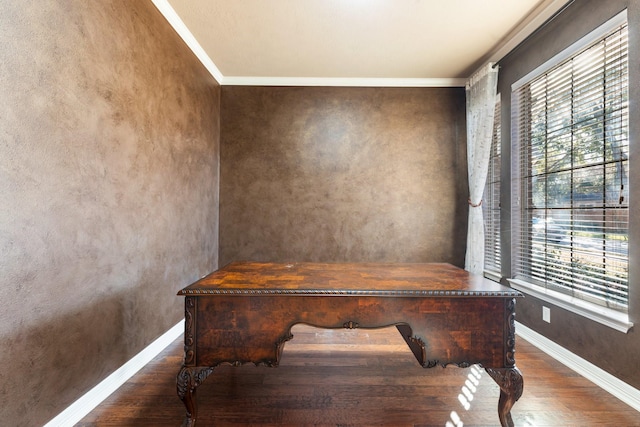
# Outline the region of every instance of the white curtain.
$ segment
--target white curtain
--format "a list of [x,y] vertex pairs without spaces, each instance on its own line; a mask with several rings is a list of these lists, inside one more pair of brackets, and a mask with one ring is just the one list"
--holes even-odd
[[490,62],[476,72],[468,81],[466,85],[467,145],[468,176],[469,186],[469,213],[465,269],[472,273],[482,274],[484,266],[484,228],[482,208],[482,198],[488,170],[493,129],[498,75],[498,67]]

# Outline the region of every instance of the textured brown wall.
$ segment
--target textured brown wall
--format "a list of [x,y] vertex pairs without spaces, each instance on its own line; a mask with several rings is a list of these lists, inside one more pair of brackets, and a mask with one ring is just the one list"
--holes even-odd
[[[570,7],[535,36],[501,61],[499,90],[502,96],[502,129],[508,129],[510,116],[510,88],[514,82],[624,9],[628,7],[629,37],[630,127],[630,184],[629,285],[629,318],[636,326],[629,333],[625,334],[530,296],[519,302],[517,318],[522,323],[636,388],[640,388],[640,371],[638,361],[640,350],[640,336],[637,331],[640,320],[640,214],[640,162],[640,123],[637,119],[640,115],[640,5],[638,0],[576,0]],[[509,277],[509,212],[510,208],[509,185],[511,181],[509,162],[510,145],[509,132],[502,132],[503,142],[502,151],[504,158],[502,179],[505,184],[502,195],[504,241],[503,248],[503,276]],[[551,323],[542,322],[542,305],[551,308]]]
[[464,92],[463,88],[321,88],[234,87],[222,87],[221,114],[220,265],[236,260],[303,261],[384,261],[397,262],[444,261],[463,266],[466,233],[467,193],[466,185]]
[[114,1],[54,0],[3,2],[0,13],[0,201],[0,425],[31,426],[44,424],[181,319],[183,300],[174,295],[180,288],[217,266],[219,107],[220,88],[190,52],[150,1]]

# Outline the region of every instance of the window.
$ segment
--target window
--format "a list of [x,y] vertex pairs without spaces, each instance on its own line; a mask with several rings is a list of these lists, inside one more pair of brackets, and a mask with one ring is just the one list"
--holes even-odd
[[485,262],[484,266],[485,274],[495,280],[500,280],[501,276],[501,262],[500,207],[500,183],[501,181],[500,170],[501,154],[500,156],[501,144],[500,96],[498,94],[496,104],[489,167],[484,192],[482,205],[485,228]]
[[629,173],[627,35],[626,13],[622,13],[512,86],[512,152],[514,165],[512,191],[512,275],[516,282],[537,286],[552,294],[564,295],[571,304],[587,302],[625,313],[628,305],[628,177]]

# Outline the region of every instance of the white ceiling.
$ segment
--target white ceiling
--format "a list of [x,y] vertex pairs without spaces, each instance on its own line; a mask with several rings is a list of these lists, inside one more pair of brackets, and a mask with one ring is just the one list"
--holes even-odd
[[564,5],[567,0],[152,0],[157,7],[219,82],[223,84],[394,86],[460,86],[484,62],[498,60]]

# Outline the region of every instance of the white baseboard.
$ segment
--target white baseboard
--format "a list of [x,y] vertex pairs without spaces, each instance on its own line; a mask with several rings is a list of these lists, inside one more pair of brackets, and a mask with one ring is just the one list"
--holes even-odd
[[72,427],[81,420],[142,368],[152,360],[169,345],[175,341],[184,331],[184,320],[182,320],[149,345],[139,353],[82,396],[62,412],[46,424],[44,427]]
[[605,371],[571,352],[540,334],[520,323],[516,322],[516,333],[524,339],[547,354],[576,372],[638,411],[640,411],[640,390],[631,386]]

